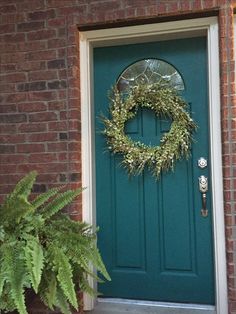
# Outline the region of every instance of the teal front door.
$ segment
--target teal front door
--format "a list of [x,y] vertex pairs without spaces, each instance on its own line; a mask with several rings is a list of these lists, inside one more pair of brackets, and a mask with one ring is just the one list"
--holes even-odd
[[[201,213],[202,201],[198,180],[201,175],[207,176],[210,183],[210,166],[208,120],[207,65],[206,37],[195,38],[98,48],[94,48],[94,93],[96,176],[96,202],[97,224],[100,229],[98,236],[98,246],[113,281],[99,284],[98,289],[104,297],[188,303],[214,304],[214,275],[212,233],[212,214],[210,186],[207,195],[208,217],[203,217]],[[124,169],[120,166],[121,156],[112,155],[108,150],[105,138],[101,131],[104,127],[99,117],[103,114],[108,115],[108,92],[126,68],[138,61],[146,59],[158,59],[170,65],[176,69],[184,82],[184,89],[179,92],[189,105],[189,111],[198,126],[196,133],[189,160],[182,160],[177,162],[174,172],[164,173],[158,181],[146,169],[141,175],[129,177]],[[135,140],[158,145],[163,132],[167,132],[171,122],[157,118],[153,112],[147,109],[140,110],[135,118],[127,124],[126,133]],[[198,161],[201,156],[207,160],[207,167],[199,168]]]

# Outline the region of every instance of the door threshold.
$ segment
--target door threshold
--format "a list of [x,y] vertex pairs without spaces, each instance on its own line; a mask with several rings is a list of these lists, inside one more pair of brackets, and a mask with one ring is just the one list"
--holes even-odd
[[131,313],[138,314],[216,314],[215,306],[210,305],[192,304],[171,303],[167,302],[140,301],[125,299],[103,298],[98,298],[97,303],[93,311],[88,312],[94,314],[123,314],[127,313],[133,314]]

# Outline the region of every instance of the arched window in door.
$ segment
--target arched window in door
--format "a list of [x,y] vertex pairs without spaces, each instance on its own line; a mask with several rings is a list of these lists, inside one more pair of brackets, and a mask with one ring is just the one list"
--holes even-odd
[[161,82],[164,84],[169,84],[173,86],[176,90],[181,91],[185,89],[184,82],[180,74],[175,67],[168,63],[162,60],[152,58],[140,60],[134,63],[129,66],[122,72],[117,81],[117,85],[119,90],[123,92],[127,92],[130,88],[138,84],[151,84]]

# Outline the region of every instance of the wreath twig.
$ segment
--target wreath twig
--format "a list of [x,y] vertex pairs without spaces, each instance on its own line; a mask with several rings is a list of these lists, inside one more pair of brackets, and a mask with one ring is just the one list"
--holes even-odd
[[[139,85],[132,88],[126,97],[118,91],[116,85],[112,90],[110,97],[111,106],[110,111],[111,118],[104,118],[105,129],[103,133],[107,136],[108,147],[114,154],[118,153],[123,155],[123,159],[122,163],[128,171],[129,174],[140,174],[144,169],[147,166],[155,177],[159,178],[162,171],[173,170],[175,162],[183,157],[189,158],[192,139],[192,133],[197,127],[193,120],[185,110],[187,104],[177,93],[173,87],[167,86],[160,83],[145,85]],[[135,117],[139,107],[152,109],[157,116],[171,119],[172,123],[169,132],[165,133],[161,140],[159,146],[146,145],[138,141],[133,141],[129,136],[125,134],[125,123],[129,120]]]

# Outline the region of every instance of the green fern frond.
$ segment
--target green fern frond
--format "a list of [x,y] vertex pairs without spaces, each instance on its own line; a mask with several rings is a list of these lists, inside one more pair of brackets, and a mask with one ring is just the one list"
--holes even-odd
[[94,247],[89,250],[88,253],[88,258],[92,263],[98,271],[100,271],[103,276],[104,276],[106,280],[111,281],[111,278],[107,271],[105,266],[103,262],[99,251],[95,245],[94,246]]
[[67,235],[69,230],[71,235],[72,234],[79,236],[77,237],[79,237],[83,238],[88,236],[90,238],[96,238],[91,226],[84,222],[72,220],[67,214],[59,212],[54,218],[51,222],[53,224],[49,224],[54,227],[52,228],[60,229],[61,232],[65,232],[65,235]]
[[71,266],[69,261],[67,257],[61,249],[53,247],[52,252],[53,258],[53,262],[56,268],[57,272],[57,279],[62,290],[67,299],[70,303],[75,309],[78,309],[78,304],[73,281],[73,275]]
[[99,281],[98,276],[93,271],[94,266],[102,273],[105,278],[110,279],[96,247],[96,233],[93,228],[85,223],[73,221],[68,215],[59,211],[73,201],[75,197],[81,193],[82,189],[60,192],[61,188],[54,188],[35,198],[31,204],[28,198],[36,176],[36,172],[32,172],[17,184],[15,189],[6,199],[3,205],[0,205],[0,312],[18,310],[19,314],[27,314],[24,293],[26,289],[31,288],[38,294],[47,307],[53,310],[57,306],[64,314],[70,314],[70,304],[77,310],[78,306],[76,291],[80,287],[82,291],[94,295],[94,290],[89,286],[88,277],[92,277]]
[[[97,249],[95,240],[94,239],[91,243],[91,239],[89,239],[83,238],[79,240],[78,241],[78,246],[72,245],[73,249],[73,261],[80,265],[89,275],[88,267],[89,263],[93,263],[91,264],[103,275],[106,280],[110,281],[111,279],[102,260],[101,256],[98,249]],[[68,245],[70,243],[69,239],[68,241]]]
[[27,214],[33,210],[33,207],[24,197],[18,196],[15,198],[10,200],[6,205],[3,212],[2,210],[0,213],[0,218],[2,222],[3,220],[5,225],[11,225],[16,223],[18,224],[22,218],[26,216]]
[[[11,296],[10,291],[11,289],[9,284],[5,284],[4,287],[4,291],[0,299],[0,310],[2,310],[5,312],[14,312],[12,311],[16,310],[16,306],[14,301]],[[1,314],[1,311],[0,312]]]
[[87,279],[85,279],[83,275],[79,278],[79,285],[81,290],[86,293],[90,295],[91,296],[96,297],[97,295],[97,294],[90,286]]
[[48,303],[49,308],[52,309],[53,309],[53,305],[54,305],[56,301],[57,287],[57,282],[56,278],[54,274],[52,274],[49,280],[48,285],[46,292]]
[[69,190],[65,192],[61,193],[57,196],[47,205],[43,208],[42,212],[45,219],[51,218],[54,215],[63,208],[70,203],[80,194],[83,189],[81,188],[74,190]]
[[39,242],[38,238],[32,237],[31,238],[27,240],[27,244],[24,249],[25,253],[25,259],[26,265],[29,275],[29,279],[35,292],[37,293],[38,292],[38,288],[40,283],[43,269],[44,265],[44,259],[43,250],[41,245]]
[[[101,273],[107,280],[112,280],[106,270],[105,266],[103,262],[100,254],[96,246],[96,236],[92,231],[92,227],[80,222],[71,221],[73,220],[68,221],[62,217],[59,220],[55,219],[51,224],[52,230],[58,229],[65,234],[63,237],[66,244],[66,255],[70,257],[73,261],[79,265],[89,274],[91,274],[91,270],[89,266],[90,262],[92,263],[94,267],[98,269]],[[55,245],[61,242],[60,232],[54,236]]]
[[55,301],[56,306],[60,309],[63,314],[71,314],[71,312],[69,304],[68,305],[67,299],[64,294],[62,290],[60,288],[57,290],[56,297],[56,303]]
[[[33,171],[31,172],[20,180],[16,185],[14,189],[8,197],[7,196],[6,202],[15,198],[20,195],[23,198],[27,199],[32,189],[34,183],[37,176],[37,172],[35,171]],[[3,208],[5,204],[4,202],[3,206]]]
[[4,251],[6,246],[0,246],[0,300],[4,290],[4,285],[7,278],[6,273],[4,268],[5,264],[5,253]]
[[5,237],[5,231],[3,225],[0,225],[0,242],[3,242]]
[[63,187],[55,187],[57,188],[52,188],[50,189],[46,192],[38,196],[32,201],[32,206],[35,208],[33,209],[38,209],[40,207],[45,203],[52,197],[56,195]]
[[1,266],[0,271],[0,298],[2,295],[4,286],[6,279],[5,273],[3,271]]
[[52,310],[54,310],[54,305],[56,305],[56,300],[57,288],[57,282],[55,274],[51,271],[46,271],[48,272],[45,272],[40,285],[40,295],[41,299],[45,305],[49,307]]
[[22,248],[23,247],[16,247],[13,245],[6,245],[4,251],[4,263],[3,268],[5,272],[6,276],[6,280],[8,284],[9,282],[10,288],[10,293],[11,297],[14,301],[16,307],[20,314],[27,314],[27,312],[25,302],[24,292],[25,274],[26,274],[24,265],[24,261],[18,258],[19,255]]

